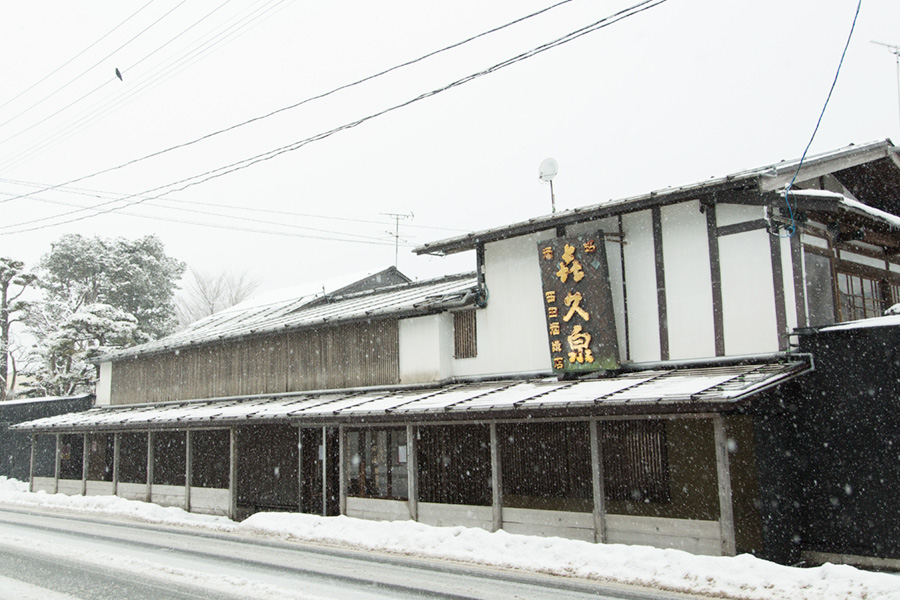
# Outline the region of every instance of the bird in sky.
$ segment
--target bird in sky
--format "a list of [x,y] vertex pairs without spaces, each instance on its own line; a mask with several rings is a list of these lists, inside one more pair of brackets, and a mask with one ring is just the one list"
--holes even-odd
[[115,74],[121,82],[123,79],[122,74],[118,68],[115,69]]

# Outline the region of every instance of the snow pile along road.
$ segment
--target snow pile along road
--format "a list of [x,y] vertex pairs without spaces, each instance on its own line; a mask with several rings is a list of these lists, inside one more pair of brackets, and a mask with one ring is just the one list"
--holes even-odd
[[782,566],[747,555],[732,557],[697,556],[680,551],[610,544],[595,544],[571,540],[509,534],[503,531],[491,533],[475,528],[452,527],[440,528],[407,521],[386,523],[339,517],[326,518],[296,513],[259,513],[240,523],[225,518],[193,514],[174,507],[165,507],[108,496],[68,496],[60,494],[29,493],[25,483],[0,477],[0,505],[47,508],[128,519],[148,523],[201,528],[211,531],[251,534],[288,541],[300,541],[493,566],[528,572],[537,572],[735,599],[786,600],[856,599],[863,600],[900,599],[900,577],[890,574],[865,572],[849,566],[831,565],[805,569]]

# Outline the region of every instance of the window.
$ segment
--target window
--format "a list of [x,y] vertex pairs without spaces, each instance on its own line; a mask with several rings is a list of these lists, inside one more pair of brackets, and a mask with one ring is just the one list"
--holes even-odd
[[588,423],[535,423],[499,425],[499,434],[504,505],[514,508],[526,508],[580,512],[589,512],[593,509],[591,460]]
[[842,272],[837,273],[840,304],[841,321],[850,321],[883,315],[881,285],[879,281],[859,275]]
[[84,434],[66,434],[60,436],[60,457],[59,478],[69,480],[81,480],[83,476],[83,470]]
[[147,433],[120,433],[119,481],[123,483],[147,483],[147,452],[148,440]]
[[355,497],[406,500],[408,496],[407,449],[406,428],[372,429],[352,430],[348,432],[348,441],[350,464],[348,495]]
[[636,502],[651,502],[664,503],[670,501],[669,470],[667,450],[666,421],[609,421],[601,424],[601,441],[603,452],[603,462],[605,495],[608,500],[620,500]]
[[490,506],[492,501],[491,480],[490,429],[488,425],[450,425],[446,426],[423,426],[418,429],[417,453],[419,477],[419,500],[423,502],[469,505]]
[[473,309],[453,313],[454,317],[454,358],[458,359],[473,358],[477,356],[476,328],[476,311]]
[[88,468],[87,479],[94,481],[100,481],[109,482],[113,481],[114,445],[114,434],[110,433],[94,433],[87,435],[88,445]]

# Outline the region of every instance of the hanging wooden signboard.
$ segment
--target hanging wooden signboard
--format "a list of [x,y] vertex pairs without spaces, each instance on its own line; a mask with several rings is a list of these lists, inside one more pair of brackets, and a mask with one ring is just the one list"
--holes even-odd
[[619,368],[618,346],[605,246],[602,231],[595,235],[559,238],[537,243],[543,290],[543,301],[553,370],[559,374],[578,373]]

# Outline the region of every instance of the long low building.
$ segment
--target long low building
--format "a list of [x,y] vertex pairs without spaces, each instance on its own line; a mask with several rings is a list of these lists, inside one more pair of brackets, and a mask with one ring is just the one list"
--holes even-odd
[[[806,502],[796,485],[809,467],[792,459],[809,441],[797,438],[796,415],[820,366],[816,351],[797,348],[793,333],[880,315],[900,298],[900,173],[896,148],[888,141],[851,147],[798,162],[784,162],[701,183],[555,214],[422,246],[417,253],[443,254],[472,251],[476,272],[414,283],[392,268],[327,293],[229,309],[167,338],[101,357],[96,409],[15,426],[33,434],[32,489],[80,494],[112,494],[238,518],[266,509],[480,527],[605,542],[638,543],[718,555],[748,552],[786,562],[822,555],[820,541],[804,543],[808,524],[784,507]],[[900,549],[882,545],[853,555],[898,562]]]

